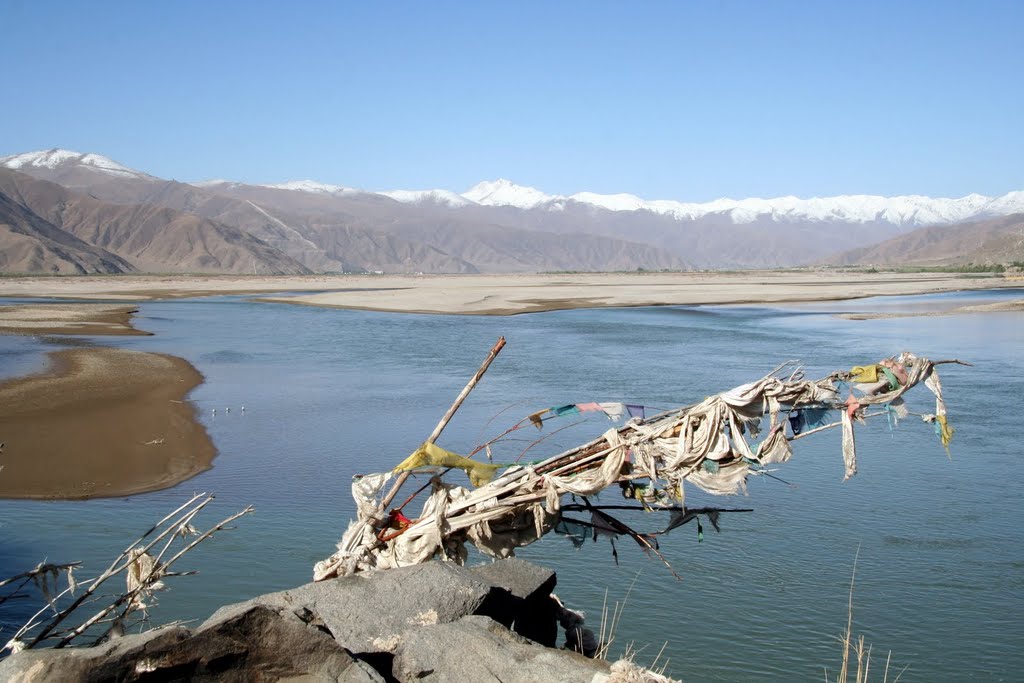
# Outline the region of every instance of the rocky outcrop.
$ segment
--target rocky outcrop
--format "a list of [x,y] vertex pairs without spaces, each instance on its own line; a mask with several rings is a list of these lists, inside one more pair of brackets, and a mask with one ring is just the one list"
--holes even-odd
[[553,572],[515,559],[469,569],[442,562],[344,577],[265,595],[220,609],[194,631],[178,626],[120,637],[90,648],[23,651],[0,662],[0,680],[25,683],[55,680],[84,682],[180,680],[267,681],[290,679],[368,683],[470,681],[516,683],[559,681],[588,683],[607,680],[612,671],[609,663],[555,647],[558,636],[558,604],[551,594],[557,580]]

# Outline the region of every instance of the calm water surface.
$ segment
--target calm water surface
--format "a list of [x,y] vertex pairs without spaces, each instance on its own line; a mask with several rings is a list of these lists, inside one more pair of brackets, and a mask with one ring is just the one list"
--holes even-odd
[[[859,547],[854,626],[873,646],[879,680],[887,651],[903,681],[1020,680],[1024,659],[1024,516],[1019,500],[1024,368],[1024,316],[1014,313],[856,321],[837,319],[833,313],[867,310],[920,310],[1022,297],[1022,292],[1005,290],[787,307],[670,307],[565,311],[504,318],[392,314],[252,303],[233,297],[143,304],[135,324],[156,336],[102,340],[122,347],[176,354],[192,362],[207,378],[191,395],[219,450],[213,469],[170,490],[126,498],[73,502],[0,501],[0,576],[40,562],[79,559],[97,572],[142,530],[197,490],[217,493],[207,524],[252,503],[258,512],[188,556],[201,576],[174,580],[153,620],[203,619],[220,604],[309,581],[313,563],[329,554],[353,511],[349,490],[352,474],[385,471],[421,443],[500,334],[509,343],[439,442],[461,453],[536,409],[573,402],[618,400],[669,409],[761,376],[784,359],[802,359],[811,378],[908,350],[931,357],[968,359],[975,367],[940,367],[955,437],[950,460],[929,427],[912,417],[892,432],[882,421],[857,429],[861,474],[844,484],[838,432],[797,441],[795,458],[775,473],[786,481],[752,478],[748,497],[712,498],[690,488],[688,503],[755,508],[754,513],[723,515],[721,535],[685,526],[663,539],[663,553],[684,579],[679,582],[625,539],[618,543],[618,566],[606,540],[576,550],[565,538],[550,537],[519,554],[558,569],[558,593],[568,604],[585,610],[597,629],[603,601],[626,603],[614,645],[635,644],[640,663],[650,663],[663,646],[671,674],[689,681],[821,680],[824,667],[835,670],[842,656],[835,640],[845,625],[850,576]],[[34,339],[0,337],[0,377],[40,368],[42,346]],[[601,433],[609,423],[597,419],[551,438],[530,451],[538,458]],[[931,394],[921,387],[910,394],[911,410],[932,412]],[[496,460],[511,459],[540,433],[495,451]],[[663,518],[631,519],[645,531],[660,528]]]

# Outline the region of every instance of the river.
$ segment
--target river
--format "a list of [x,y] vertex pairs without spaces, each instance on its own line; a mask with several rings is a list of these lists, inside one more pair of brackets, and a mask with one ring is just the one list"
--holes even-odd
[[[939,367],[955,434],[949,458],[930,426],[913,417],[892,430],[882,421],[858,428],[859,475],[844,483],[839,433],[830,431],[795,443],[795,456],[771,477],[752,478],[748,497],[712,498],[690,488],[687,504],[754,508],[753,512],[722,515],[721,533],[684,526],[662,540],[662,551],[682,582],[625,538],[617,542],[618,564],[606,539],[576,549],[566,538],[550,536],[519,554],[558,570],[558,595],[598,629],[603,604],[624,603],[612,653],[632,643],[639,663],[668,662],[667,672],[689,681],[821,680],[824,668],[837,669],[855,558],[854,630],[873,646],[872,669],[879,679],[891,650],[890,680],[905,668],[900,681],[1019,681],[1024,662],[1024,509],[1020,504],[1020,426],[1024,395],[1024,318],[1016,312],[845,321],[834,314],[858,311],[917,311],[1022,297],[1018,289],[789,306],[669,307],[576,310],[503,317],[396,314],[259,303],[233,297],[143,303],[134,323],[155,336],[106,338],[99,343],[178,355],[192,362],[207,379],[191,396],[219,451],[212,469],[172,489],[133,497],[72,502],[0,501],[0,576],[42,561],[83,560],[86,574],[100,570],[134,537],[197,490],[218,495],[204,522],[211,523],[251,503],[257,511],[185,558],[199,576],[175,579],[153,613],[154,623],[206,617],[220,604],[309,581],[313,563],[329,555],[353,511],[349,490],[352,475],[387,470],[421,443],[500,335],[509,342],[438,443],[461,453],[537,409],[569,403],[617,400],[657,408],[676,407],[760,377],[784,360],[801,359],[812,378],[909,350],[933,359],[959,358],[975,365]],[[39,368],[43,346],[32,338],[0,337],[0,377]],[[610,426],[603,417],[584,421],[530,449],[531,458],[554,454],[561,445],[587,441]],[[506,460],[554,429],[551,424],[495,451],[495,461]],[[908,395],[912,410],[932,411],[931,394],[921,386]],[[644,530],[659,529],[665,518],[634,520]]]

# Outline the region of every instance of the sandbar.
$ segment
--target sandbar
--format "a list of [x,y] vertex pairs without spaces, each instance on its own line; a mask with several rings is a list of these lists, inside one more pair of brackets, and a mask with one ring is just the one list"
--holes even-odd
[[150,335],[131,326],[131,316],[139,310],[134,305],[91,303],[26,303],[0,306],[0,333],[30,335],[90,335],[113,336]]
[[262,301],[355,309],[418,313],[506,315],[572,308],[799,302],[851,299],[873,296],[924,294],[960,290],[1020,287],[1022,282],[997,276],[951,273],[877,273],[822,269],[654,273],[581,273],[469,275],[393,275],[227,276],[147,275],[78,277],[13,277],[0,279],[0,297],[45,297],[136,301],[221,294],[263,294]]
[[49,367],[42,373],[0,382],[0,467],[0,498],[75,499],[128,495],[169,487],[209,468],[216,451],[204,427],[197,421],[194,407],[184,397],[203,380],[202,375],[185,360],[167,355],[107,348],[79,348],[49,353]]
[[960,290],[1019,287],[1020,283],[1008,282],[1000,278],[941,273],[919,274],[868,274],[827,271],[744,271],[704,273],[576,274],[566,275],[425,277],[405,280],[389,278],[374,282],[374,286],[350,286],[342,290],[298,295],[261,297],[260,301],[395,312],[483,315],[509,315],[578,308],[654,306],[661,305],[703,305],[792,303],[852,299],[875,296],[923,294]]

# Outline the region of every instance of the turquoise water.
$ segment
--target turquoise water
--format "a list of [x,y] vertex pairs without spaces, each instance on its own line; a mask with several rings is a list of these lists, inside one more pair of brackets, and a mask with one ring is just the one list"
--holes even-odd
[[[143,303],[135,325],[156,335],[112,340],[119,346],[182,355],[207,376],[191,396],[219,451],[213,469],[170,490],[126,498],[75,502],[0,501],[0,576],[49,560],[79,559],[98,572],[134,536],[197,490],[217,493],[207,524],[252,503],[258,511],[189,556],[200,576],[175,580],[153,616],[156,623],[182,618],[203,619],[220,604],[310,580],[312,563],[329,555],[353,511],[348,487],[353,474],[387,470],[423,441],[500,334],[509,343],[438,443],[461,453],[536,409],[573,402],[623,401],[668,409],[759,377],[784,359],[802,359],[811,378],[907,350],[935,358],[960,358],[976,365],[940,368],[955,435],[950,460],[929,427],[909,419],[893,433],[880,421],[857,431],[861,474],[844,484],[838,432],[797,441],[795,457],[775,473],[784,480],[752,479],[747,497],[712,498],[691,489],[687,503],[755,508],[753,513],[723,515],[720,535],[706,525],[703,543],[689,525],[662,539],[662,552],[684,579],[679,582],[625,538],[618,543],[618,565],[606,540],[576,550],[565,538],[550,537],[519,554],[559,570],[559,596],[598,625],[603,602],[626,601],[613,650],[634,642],[640,663],[649,663],[663,646],[670,673],[689,681],[821,680],[824,667],[835,670],[842,656],[835,640],[845,625],[850,576],[859,547],[854,626],[875,648],[874,670],[880,675],[888,650],[902,681],[1019,680],[1024,661],[1024,513],[1019,502],[1020,422],[1024,396],[1024,316],[1012,313],[858,321],[837,319],[835,312],[973,304],[1022,296],[1020,289],[784,307],[670,307],[563,311],[505,318],[392,314],[255,303],[235,298]],[[41,364],[39,341],[0,337],[0,376],[29,371]],[[609,424],[602,419],[577,425],[531,449],[531,457],[542,457],[601,433]],[[541,434],[534,432],[494,453],[496,461],[511,459]],[[931,394],[921,387],[910,395],[912,409],[932,411]],[[663,518],[628,519],[644,530],[661,529]],[[0,616],[15,621],[19,606]]]

